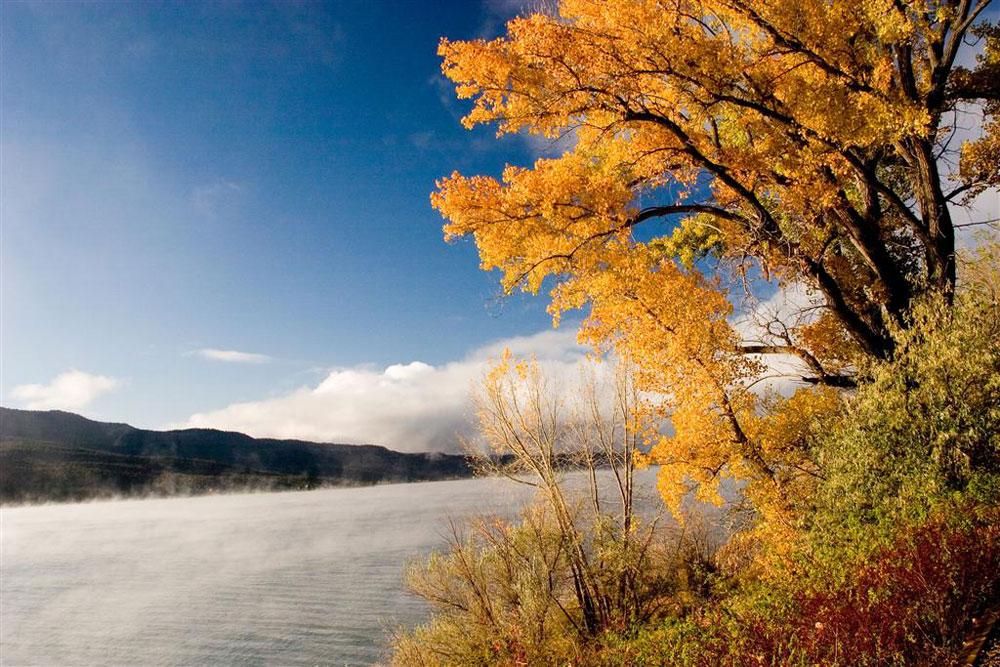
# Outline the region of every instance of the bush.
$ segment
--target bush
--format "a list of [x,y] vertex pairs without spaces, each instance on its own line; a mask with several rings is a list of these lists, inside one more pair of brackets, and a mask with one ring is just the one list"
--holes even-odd
[[892,543],[856,563],[854,575],[843,585],[824,590],[802,586],[800,581],[790,581],[780,587],[748,586],[732,598],[711,603],[686,618],[674,619],[643,633],[634,641],[608,642],[601,660],[604,664],[737,665],[957,665],[963,657],[962,641],[972,626],[972,619],[1000,594],[1000,510],[958,505],[940,510],[918,525],[900,527]]
[[816,510],[809,518],[816,531],[841,532],[855,538],[850,528],[924,515],[937,500],[949,498],[951,494],[985,489],[1000,471],[1000,308],[995,290],[963,290],[952,307],[937,299],[916,306],[910,328],[898,334],[898,353],[893,361],[863,367],[863,381],[844,418],[817,441],[816,454],[826,480],[818,489]]
[[793,545],[768,543],[765,532],[749,530],[745,537],[756,538],[749,566],[736,574],[725,592],[685,617],[671,619],[629,641],[622,638],[606,643],[604,663],[703,665],[956,665],[972,619],[1000,597],[1000,297],[995,246],[986,246],[980,258],[966,267],[965,280],[953,303],[931,298],[915,306],[909,326],[896,332],[898,352],[892,361],[871,363],[859,368],[859,387],[848,400],[845,412],[816,422],[809,440],[821,479],[796,519]]

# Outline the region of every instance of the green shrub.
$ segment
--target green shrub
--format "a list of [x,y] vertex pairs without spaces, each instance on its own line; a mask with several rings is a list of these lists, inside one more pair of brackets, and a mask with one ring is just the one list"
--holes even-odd
[[799,537],[790,557],[783,548],[778,556],[765,544],[756,544],[755,559],[769,561],[767,567],[750,568],[737,574],[730,590],[687,615],[644,630],[634,639],[616,638],[605,643],[601,660],[606,663],[693,665],[955,665],[972,618],[1000,597],[1000,295],[995,247],[987,246],[979,260],[967,267],[966,278],[953,303],[931,298],[915,306],[907,327],[896,331],[898,350],[892,361],[871,363],[859,369],[859,387],[849,399],[845,413],[816,426],[811,445],[821,476],[811,503],[798,518]]

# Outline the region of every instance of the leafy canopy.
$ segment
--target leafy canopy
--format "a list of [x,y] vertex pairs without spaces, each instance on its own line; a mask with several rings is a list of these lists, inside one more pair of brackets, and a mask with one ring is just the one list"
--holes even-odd
[[[660,489],[675,502],[692,482],[710,492],[723,471],[748,479],[751,497],[780,516],[793,507],[816,472],[801,434],[821,415],[839,409],[839,388],[853,386],[859,358],[890,359],[914,302],[930,291],[952,300],[956,281],[954,206],[999,183],[1000,30],[978,20],[990,0],[561,0],[555,10],[514,19],[498,40],[442,41],[443,72],[473,104],[464,125],[494,124],[499,134],[525,132],[552,138],[570,136],[573,149],[527,168],[508,165],[501,177],[452,175],[440,181],[431,201],[447,220],[446,237],[474,237],[485,270],[500,269],[505,290],[551,288],[554,321],[567,309],[589,308],[580,338],[602,349],[616,347],[638,364],[641,387],[666,397],[675,433],[652,442],[651,458],[664,465]],[[732,323],[736,288],[758,271],[786,286],[806,285],[808,303],[751,334]],[[775,353],[798,361],[802,386],[792,398],[760,397],[750,386],[767,368],[766,357]],[[952,142],[955,119],[970,109],[985,116],[981,137]],[[960,51],[974,34],[986,45],[973,70],[956,66]]]

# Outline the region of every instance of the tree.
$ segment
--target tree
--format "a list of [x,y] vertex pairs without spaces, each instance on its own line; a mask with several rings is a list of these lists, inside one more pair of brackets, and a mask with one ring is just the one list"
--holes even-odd
[[[456,84],[459,97],[475,100],[464,125],[495,124],[499,134],[521,132],[572,139],[572,148],[559,157],[537,160],[532,168],[508,166],[501,177],[453,175],[440,181],[431,202],[447,218],[446,237],[474,236],[484,270],[500,269],[504,289],[536,292],[550,279],[554,321],[568,309],[589,307],[580,337],[600,348],[615,347],[636,361],[641,387],[667,397],[675,433],[653,446],[652,458],[666,465],[660,484],[667,498],[678,499],[691,481],[710,489],[723,471],[747,478],[759,503],[787,509],[795,500],[789,493],[817,474],[800,437],[818,413],[838,409],[837,389],[854,385],[858,358],[889,359],[894,351],[893,330],[906,327],[913,302],[931,291],[950,301],[956,285],[955,232],[951,208],[1000,183],[1000,28],[978,21],[990,0],[561,0],[556,11],[511,20],[502,39],[440,42],[444,72]],[[731,322],[735,297],[758,274],[783,286],[806,285],[811,297],[798,311],[767,326],[751,341]],[[750,389],[771,354],[797,358],[804,387],[789,399],[760,397]],[[954,131],[965,113],[983,113],[982,136],[958,144]],[[960,51],[972,36],[986,43],[973,71],[957,65]]]
[[[638,531],[634,479],[639,447],[655,425],[655,414],[648,411],[635,385],[632,365],[624,358],[613,367],[613,377],[601,382],[594,367],[586,367],[575,400],[569,401],[548,381],[537,361],[515,361],[507,354],[485,377],[475,398],[481,435],[498,457],[486,457],[487,473],[502,474],[521,483],[536,487],[563,546],[579,621],[572,621],[578,630],[592,636],[615,625],[647,620],[658,602],[641,577],[653,534],[650,530]],[[579,507],[563,475],[568,466],[585,472],[586,510]],[[597,475],[603,467],[610,473],[611,498],[601,486]]]
[[481,437],[497,457],[481,460],[488,473],[504,475],[537,489],[536,499],[514,523],[497,518],[478,519],[466,532],[454,524],[447,551],[409,568],[406,579],[410,590],[430,603],[435,612],[432,623],[396,638],[394,662],[400,665],[449,664],[579,664],[586,646],[608,632],[628,632],[663,615],[688,593],[683,583],[698,579],[694,567],[708,561],[712,543],[709,533],[674,532],[668,542],[649,515],[637,512],[634,477],[638,446],[647,435],[651,416],[643,409],[628,361],[588,368],[580,388],[572,397],[560,392],[535,361],[515,361],[507,354],[485,377],[475,397]]

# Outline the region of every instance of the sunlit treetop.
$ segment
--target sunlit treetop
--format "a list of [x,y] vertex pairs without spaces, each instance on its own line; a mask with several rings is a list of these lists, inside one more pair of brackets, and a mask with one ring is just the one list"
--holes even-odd
[[[660,461],[677,463],[684,474],[665,480],[666,487],[684,478],[711,482],[723,468],[772,481],[786,474],[795,456],[760,418],[778,414],[786,432],[794,432],[792,413],[808,420],[818,404],[830,404],[825,388],[850,386],[857,354],[883,359],[893,355],[893,327],[905,326],[913,301],[931,290],[950,300],[956,284],[955,231],[950,208],[1000,183],[1000,30],[979,20],[989,0],[561,0],[553,10],[513,19],[501,39],[440,42],[444,73],[473,105],[463,123],[494,125],[499,134],[523,132],[568,140],[572,149],[527,168],[508,166],[500,177],[452,175],[440,181],[431,201],[447,220],[446,237],[474,236],[484,270],[500,269],[504,288],[537,291],[551,278],[553,317],[572,307],[590,309],[580,335],[598,346],[619,346],[638,362],[647,387],[668,397],[675,434],[653,448]],[[807,309],[772,323],[750,341],[731,324],[734,278],[757,272],[784,285],[804,284],[813,294]],[[749,387],[767,353],[798,358],[807,388],[794,401],[762,405]],[[958,117],[970,112],[983,129],[972,141],[953,140]],[[960,51],[980,48],[975,69],[956,67]]]
[[[948,204],[998,183],[995,113],[1000,77],[996,29],[984,25],[975,30],[988,44],[976,72],[954,67],[957,57],[986,3],[798,0],[677,2],[564,0],[555,12],[511,20],[506,38],[442,43],[443,69],[462,97],[475,100],[464,124],[494,123],[499,133],[528,132],[553,137],[572,134],[576,146],[560,158],[538,161],[531,169],[508,168],[501,178],[456,176],[443,180],[433,202],[449,220],[448,235],[475,234],[485,268],[502,267],[505,285],[537,289],[545,276],[585,273],[610,245],[629,242],[631,228],[652,222],[666,233],[682,215],[722,240],[710,246],[728,259],[752,258],[784,279],[805,279],[822,294],[857,344],[876,355],[888,353],[887,319],[904,314],[914,293],[928,286],[949,290],[954,282],[954,232]],[[990,101],[982,139],[962,145],[949,141],[957,106],[970,100]],[[687,233],[686,243],[656,246],[681,257],[702,249],[703,235]],[[942,172],[945,151],[961,156],[956,173]]]

